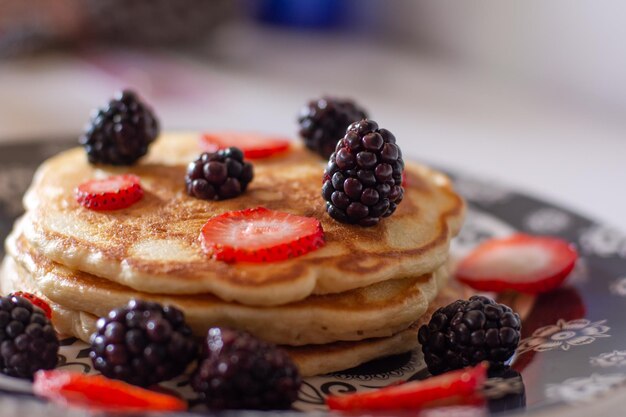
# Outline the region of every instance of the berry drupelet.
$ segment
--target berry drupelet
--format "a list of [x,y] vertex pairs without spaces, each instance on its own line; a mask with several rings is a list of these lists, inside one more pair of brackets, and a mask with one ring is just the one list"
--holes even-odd
[[351,100],[345,100],[329,97],[323,97],[319,99],[310,101],[301,111],[298,120],[300,127],[299,133],[303,139],[306,146],[326,159],[328,159],[334,150],[337,143],[344,135],[347,128],[351,123],[368,118],[366,112]]
[[254,175],[252,164],[245,161],[243,152],[239,148],[232,147],[212,153],[204,153],[188,165],[187,172],[185,179],[187,193],[197,198],[211,200],[222,200],[237,197],[246,190]]
[[91,349],[90,356],[96,370],[100,371],[106,377],[118,379],[140,386],[149,386],[172,378],[182,373],[190,362],[197,357],[197,345],[190,329],[185,322],[184,315],[181,311],[171,306],[164,307],[157,303],[135,300],[131,300],[126,307],[113,310],[107,316],[99,319],[97,323],[97,330],[91,337]]
[[25,298],[17,296],[0,297],[0,370],[5,374],[16,377],[25,378],[32,378],[35,372],[42,369],[53,369],[57,364],[58,358],[59,342],[55,331],[50,321],[46,316],[43,310],[35,306]]
[[428,325],[424,325],[419,329],[418,340],[422,346],[425,361],[431,374],[436,375],[448,371],[474,365],[482,361],[489,361],[491,365],[500,366],[513,355],[519,343],[521,324],[520,317],[507,306],[495,302],[487,297],[479,296],[472,296],[468,301],[458,300],[448,306],[440,308],[434,313]]
[[155,140],[159,132],[159,124],[151,109],[140,100],[134,92],[126,90],[117,94],[115,98],[109,102],[107,106],[98,110],[94,113],[85,133],[79,138],[79,143],[85,147],[89,162],[94,164],[131,165],[147,153],[149,145]]
[[210,409],[253,409],[257,410],[288,409],[296,399],[301,383],[301,378],[295,365],[284,351],[269,343],[260,340],[247,333],[223,328],[211,328],[208,333],[205,343],[203,356],[191,380],[191,385]]
[[324,180],[322,194],[327,203],[327,211],[331,217],[341,222],[366,226],[375,226],[382,217],[390,216],[396,209],[403,197],[402,176],[404,165],[401,152],[392,133],[385,129],[379,129],[376,122],[369,120],[363,120],[349,125],[345,136],[337,143],[335,152],[331,154],[328,165],[324,173]]

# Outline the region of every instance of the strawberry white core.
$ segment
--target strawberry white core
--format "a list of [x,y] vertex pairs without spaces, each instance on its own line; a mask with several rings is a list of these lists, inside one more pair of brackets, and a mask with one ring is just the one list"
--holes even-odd
[[104,180],[98,181],[92,183],[89,190],[93,193],[106,193],[113,192],[113,193],[117,192],[122,188],[132,185],[130,182],[119,180]]
[[516,234],[509,237],[489,240],[480,245],[459,263],[455,275],[462,282],[478,290],[499,292],[513,290],[534,294],[551,290],[561,285],[573,268],[578,256],[576,251],[568,242],[561,239],[547,236],[535,236],[524,234]]
[[229,228],[222,237],[222,243],[231,246],[236,247],[245,244],[247,248],[262,247],[283,242],[286,240],[297,239],[299,232],[293,228],[291,224],[272,219],[243,220],[230,224]]
[[477,279],[490,279],[495,276],[506,276],[510,278],[527,280],[528,275],[536,271],[543,271],[547,269],[551,269],[552,254],[543,247],[537,246],[517,245],[515,246],[492,248],[488,254],[485,254],[479,264],[472,270],[470,269],[466,271],[466,275],[474,277]]

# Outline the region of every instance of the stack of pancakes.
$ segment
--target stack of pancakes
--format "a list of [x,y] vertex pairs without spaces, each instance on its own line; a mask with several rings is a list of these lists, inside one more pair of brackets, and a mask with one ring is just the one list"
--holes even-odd
[[[449,242],[460,230],[465,206],[445,176],[425,166],[407,163],[405,197],[395,213],[375,227],[365,228],[336,222],[326,214],[320,188],[324,163],[318,156],[295,144],[287,153],[255,161],[255,176],[246,193],[237,198],[217,202],[195,199],[186,194],[184,184],[185,168],[201,151],[197,134],[162,134],[145,158],[132,167],[90,166],[82,149],[73,149],[51,158],[40,167],[24,200],[27,213],[17,222],[6,244],[7,253],[0,280],[2,292],[29,291],[48,301],[53,309],[53,321],[59,332],[88,341],[98,318],[136,298],[174,305],[185,311],[188,323],[199,337],[214,325],[246,330],[266,340],[284,346],[306,376],[342,370],[381,356],[405,352],[416,347],[416,323],[423,317],[446,282]],[[319,250],[285,261],[265,263],[224,263],[205,256],[198,239],[201,227],[210,217],[226,212],[259,206],[320,219],[325,233],[326,245]],[[140,177],[145,194],[142,200],[127,209],[105,212],[90,211],[76,203],[73,189],[86,180],[131,172]]]

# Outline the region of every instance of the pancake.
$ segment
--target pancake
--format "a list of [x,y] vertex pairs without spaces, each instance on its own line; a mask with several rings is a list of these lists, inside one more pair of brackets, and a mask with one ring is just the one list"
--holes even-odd
[[[415,323],[408,328],[388,337],[366,339],[361,341],[343,342],[337,342],[319,345],[311,345],[295,347],[291,346],[282,346],[294,361],[298,367],[302,376],[307,377],[339,371],[354,367],[374,359],[410,351],[418,347],[417,336],[417,331],[422,324],[427,323],[434,311],[439,307],[462,297],[462,290],[457,286],[452,285],[445,288],[439,293],[424,315]],[[10,257],[6,257],[0,270],[0,289],[3,294],[19,290],[31,292],[43,298],[50,304],[53,314],[52,319],[56,329],[64,335],[76,337],[88,343],[90,335],[94,332],[97,316],[86,312],[69,309],[46,298],[37,287],[28,282],[21,279],[19,274],[15,273],[16,269],[14,260]]]
[[312,376],[345,370],[362,364],[375,359],[407,352],[415,349],[420,346],[417,340],[417,334],[420,327],[429,322],[432,315],[438,308],[450,304],[456,300],[466,298],[464,293],[467,289],[459,285],[454,284],[445,286],[437,295],[424,315],[407,329],[399,332],[390,337],[368,339],[356,342],[338,342],[322,345],[312,345],[297,347],[284,347],[299,368],[302,376]]
[[[393,215],[382,220],[377,226],[366,228],[338,223],[325,214],[325,203],[320,195],[323,164],[317,156],[296,144],[284,155],[254,161],[255,177],[246,193],[237,198],[217,202],[195,199],[186,194],[184,184],[185,166],[201,152],[196,134],[169,133],[161,136],[153,145],[147,157],[130,167],[93,166],[87,163],[84,149],[73,149],[53,157],[40,167],[25,198],[25,205],[28,211],[23,223],[24,236],[34,248],[48,258],[71,269],[80,270],[146,293],[189,294],[212,293],[224,300],[259,306],[274,306],[302,300],[313,294],[339,293],[389,280],[420,276],[432,272],[447,261],[450,240],[460,229],[464,211],[463,201],[453,190],[449,178],[423,165],[406,164],[407,185],[404,200]],[[294,259],[263,264],[243,263],[230,264],[210,259],[202,252],[198,239],[199,231],[208,218],[222,213],[257,206],[318,218],[322,224],[327,242],[325,247]],[[98,212],[84,209],[75,201],[73,190],[80,183],[90,179],[130,172],[140,177],[146,195],[141,201],[127,209],[109,212]]]
[[[417,337],[418,326],[413,326],[390,337],[369,339],[355,342],[339,342],[321,345],[313,345],[298,347],[281,346],[289,355],[299,369],[301,376],[308,377],[339,371],[351,368],[374,359],[406,352],[412,350],[418,346]],[[55,326],[66,329],[66,334],[88,342],[90,336],[96,329],[97,317],[87,313],[70,310],[53,303],[51,306],[55,315]]]
[[[459,285],[448,285],[437,296],[424,315],[407,329],[399,332],[389,337],[365,339],[361,341],[345,342],[337,342],[320,345],[310,345],[297,347],[287,346],[281,346],[287,352],[298,367],[302,377],[308,377],[346,370],[375,359],[407,352],[418,348],[417,333],[420,326],[428,323],[432,315],[438,308],[449,304],[458,299],[468,298],[468,289]],[[84,341],[88,341],[90,335],[95,329],[96,317],[88,313],[69,310],[52,303],[53,317],[56,327],[67,329],[66,334],[76,337]]]
[[283,347],[297,366],[303,377],[308,377],[346,370],[376,359],[408,352],[418,347],[417,336],[419,325],[414,325],[389,337],[368,339],[356,342],[338,342],[322,345],[311,345],[299,347]]
[[441,267],[433,273],[418,277],[387,281],[337,294],[315,295],[291,304],[267,307],[254,307],[224,301],[211,294],[187,295],[171,295],[142,293],[101,278],[64,267],[49,260],[32,249],[23,238],[13,235],[7,241],[7,249],[11,256],[7,261],[10,265],[1,279],[20,283],[26,291],[34,289],[51,301],[73,310],[87,312],[97,316],[105,316],[110,310],[125,305],[133,298],[148,300],[176,306],[185,312],[188,323],[197,335],[204,336],[209,327],[224,326],[246,330],[261,338],[275,343],[295,346],[328,343],[336,341],[354,341],[369,338],[387,337],[405,329],[422,316],[438,292],[447,280],[448,274],[446,267]]

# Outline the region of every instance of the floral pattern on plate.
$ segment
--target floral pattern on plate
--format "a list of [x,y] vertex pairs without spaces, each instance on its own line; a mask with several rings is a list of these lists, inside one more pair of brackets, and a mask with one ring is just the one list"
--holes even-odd
[[555,208],[548,207],[544,208],[541,208],[529,214],[525,219],[525,225],[528,230],[536,233],[547,234],[557,233],[567,229],[572,222],[571,216],[565,212]]
[[618,257],[626,258],[626,236],[615,229],[605,225],[593,225],[581,233],[580,241],[583,249],[592,254],[603,257],[620,256]]
[[455,180],[455,188],[466,199],[488,205],[503,203],[507,202],[512,196],[511,191],[496,183],[492,182],[488,182],[470,177],[466,176],[462,176]]
[[568,321],[560,319],[555,325],[551,325],[539,328],[533,332],[533,335],[521,341],[517,350],[518,355],[531,351],[542,352],[556,349],[560,349],[566,351],[575,346],[591,344],[598,338],[611,337],[607,333],[611,328],[605,324],[606,320],[592,322],[586,319],[580,319]]
[[546,388],[546,396],[553,400],[559,400],[568,403],[575,403],[591,401],[605,394],[615,388],[623,385],[626,381],[626,374],[592,374],[590,377],[570,378],[559,384],[549,384]]
[[593,366],[597,366],[605,368],[610,367],[615,367],[626,366],[626,350],[619,351],[617,350],[613,350],[615,351],[603,353],[599,355],[590,358],[590,364]]
[[626,277],[623,277],[612,282],[610,286],[610,291],[614,294],[619,296],[626,297]]

